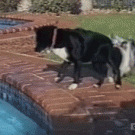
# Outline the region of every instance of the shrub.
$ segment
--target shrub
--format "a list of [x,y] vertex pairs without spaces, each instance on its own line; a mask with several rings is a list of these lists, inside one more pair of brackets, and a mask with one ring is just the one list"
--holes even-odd
[[115,0],[114,3],[114,5],[112,6],[115,10],[116,9],[117,12],[121,12],[120,11],[127,8],[123,0]]
[[65,12],[69,12],[73,14],[78,14],[82,11],[80,10],[81,4],[80,0],[32,0],[32,6],[30,7],[30,11],[33,12],[43,13],[50,12],[56,13]]
[[0,0],[0,11],[3,12],[12,12],[17,10],[17,6],[21,0]]

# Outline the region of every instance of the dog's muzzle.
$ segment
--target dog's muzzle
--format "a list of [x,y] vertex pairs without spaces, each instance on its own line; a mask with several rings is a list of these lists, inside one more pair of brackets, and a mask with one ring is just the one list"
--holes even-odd
[[48,54],[49,54],[53,51],[52,50],[48,48],[43,51]]

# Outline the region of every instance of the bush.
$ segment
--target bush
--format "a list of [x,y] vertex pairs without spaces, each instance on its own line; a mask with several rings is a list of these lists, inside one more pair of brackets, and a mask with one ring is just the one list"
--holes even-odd
[[3,12],[12,12],[17,10],[17,6],[21,0],[0,0],[0,11]]
[[115,0],[114,3],[113,8],[116,9],[117,12],[121,12],[120,11],[127,8],[126,5],[125,5],[123,0]]
[[50,12],[56,13],[65,12],[69,12],[73,14],[78,14],[82,11],[80,10],[81,4],[80,0],[32,0],[32,6],[30,7],[30,11],[33,12],[43,13]]

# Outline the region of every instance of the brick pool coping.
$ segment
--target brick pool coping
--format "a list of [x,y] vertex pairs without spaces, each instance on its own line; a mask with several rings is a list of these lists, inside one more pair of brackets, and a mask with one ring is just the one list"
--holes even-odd
[[[106,84],[98,89],[91,87],[94,82],[91,78],[85,80],[80,84],[79,88],[73,91],[66,90],[68,86],[71,82],[71,78],[67,78],[66,80],[59,84],[55,84],[53,80],[57,73],[55,69],[59,66],[56,63],[50,62],[44,59],[34,57],[26,55],[13,54],[8,52],[0,51],[0,80],[24,94],[31,99],[35,103],[41,107],[46,115],[49,122],[45,122],[47,127],[48,125],[50,134],[56,134],[60,135],[67,134],[79,135],[86,134],[91,134],[96,133],[95,120],[100,123],[105,121],[113,124],[111,118],[116,116],[120,114],[120,111],[124,109],[124,110],[129,111],[127,109],[134,110],[135,106],[135,90],[133,86],[127,83],[123,83],[123,87],[119,90],[114,89],[114,84]],[[134,117],[133,120],[128,121],[128,126],[127,126],[129,131],[130,127],[129,126],[131,121],[135,121]],[[127,116],[122,119],[130,120]],[[51,68],[49,67],[54,66]]]
[[19,32],[26,31],[32,31],[36,28],[38,28],[44,26],[54,25],[57,23],[55,21],[49,22],[48,23],[46,19],[44,23],[45,24],[42,24],[38,25],[34,24],[34,20],[32,19],[28,19],[24,17],[19,17],[12,15],[0,15],[0,19],[7,19],[14,20],[25,21],[27,22],[21,25],[10,28],[5,29],[1,30],[0,29],[0,34],[6,34]]

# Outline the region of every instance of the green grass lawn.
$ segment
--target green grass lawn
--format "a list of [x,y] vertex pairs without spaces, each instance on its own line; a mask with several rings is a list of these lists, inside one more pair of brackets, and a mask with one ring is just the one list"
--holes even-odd
[[135,87],[135,74],[131,74],[133,75],[130,75],[126,77],[122,78],[125,79],[123,80],[130,83],[134,85]]
[[135,86],[135,66],[132,70],[132,71],[129,72],[123,79],[123,80],[132,84]]
[[105,15],[91,16],[80,16],[77,18],[79,23],[79,25],[78,26],[87,30],[92,30],[98,32],[99,32],[108,36],[110,34],[118,35],[119,36],[125,38],[125,39],[130,37],[135,38],[135,16],[133,13],[132,15],[128,14],[113,14],[109,15]]

